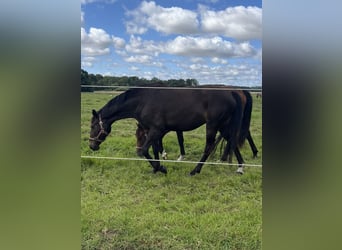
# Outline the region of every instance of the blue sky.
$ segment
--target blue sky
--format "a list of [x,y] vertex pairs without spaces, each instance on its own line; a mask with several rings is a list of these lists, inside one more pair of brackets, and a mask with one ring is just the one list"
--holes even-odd
[[261,66],[262,58],[262,6],[261,1],[193,0],[154,1],[94,0],[81,0],[81,67],[90,73],[117,76],[136,76],[148,79],[155,77],[163,80],[195,78],[202,84],[220,84],[250,86],[261,86],[262,70]]

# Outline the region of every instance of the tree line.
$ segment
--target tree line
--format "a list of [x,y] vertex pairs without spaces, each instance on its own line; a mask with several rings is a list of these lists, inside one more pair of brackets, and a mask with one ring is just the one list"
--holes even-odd
[[[149,80],[144,78],[140,78],[135,76],[123,76],[119,77],[113,76],[103,76],[100,74],[89,74],[86,70],[81,69],[81,85],[107,86],[119,87],[122,86],[144,86],[149,85],[158,84],[169,87],[195,87],[199,85],[198,81],[195,79],[177,79],[161,80],[155,77]],[[89,86],[90,87],[83,86],[80,91],[87,92],[91,92],[95,90],[103,90],[107,88],[96,87],[96,88]]]

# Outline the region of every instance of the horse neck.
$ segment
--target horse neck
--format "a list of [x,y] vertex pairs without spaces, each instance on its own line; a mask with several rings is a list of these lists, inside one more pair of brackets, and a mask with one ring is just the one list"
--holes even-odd
[[110,124],[118,120],[129,118],[135,118],[136,116],[136,109],[138,106],[138,98],[134,97],[127,98],[126,93],[127,92],[125,92],[116,97],[109,102],[102,108],[101,113],[103,119],[108,119]]

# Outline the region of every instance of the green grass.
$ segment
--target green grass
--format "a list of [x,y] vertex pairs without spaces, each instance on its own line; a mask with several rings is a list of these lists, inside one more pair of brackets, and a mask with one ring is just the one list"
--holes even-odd
[[[204,165],[201,173],[190,178],[189,173],[195,166],[194,164],[166,162],[162,164],[168,168],[168,174],[152,174],[152,169],[147,161],[133,161],[90,159],[81,159],[81,215],[82,249],[261,249],[262,221],[261,217],[262,201],[262,169],[257,167],[247,167],[243,176],[236,175],[234,166],[212,165]],[[119,121],[113,124],[111,134],[101,146],[100,150],[96,152],[91,151],[88,146],[89,129],[91,114],[91,109],[98,109],[114,96],[104,93],[82,93],[81,118],[81,155],[107,156],[137,158],[135,151],[135,121],[131,119]],[[251,129],[252,136],[259,150],[259,157],[254,160],[248,142],[241,151],[246,163],[261,164],[262,147],[261,142],[262,133],[261,126],[261,100],[254,98],[254,104]],[[205,127],[203,126],[196,130],[184,133],[185,140],[186,160],[198,161],[205,145]],[[179,153],[177,138],[174,132],[170,132],[164,139],[164,145],[168,153],[169,159],[176,159]],[[219,150],[208,160],[216,162],[219,157]]]

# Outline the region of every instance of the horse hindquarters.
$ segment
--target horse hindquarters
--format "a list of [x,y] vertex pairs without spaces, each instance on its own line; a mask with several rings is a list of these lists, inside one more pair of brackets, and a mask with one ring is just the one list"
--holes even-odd
[[233,114],[229,122],[228,126],[221,129],[220,131],[222,135],[228,142],[225,150],[225,154],[232,155],[234,151],[239,165],[237,172],[242,174],[243,172],[242,164],[244,163],[243,159],[238,148],[239,142],[241,137],[239,137],[240,130],[242,125],[243,114],[241,98],[237,93],[233,92],[232,93],[232,94],[236,102],[236,106],[233,112]]

